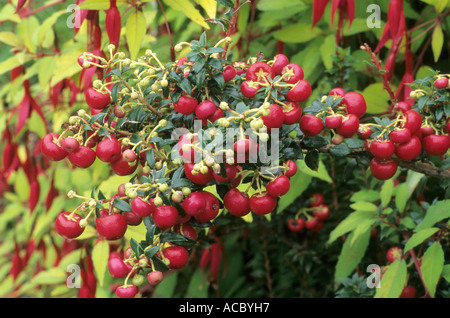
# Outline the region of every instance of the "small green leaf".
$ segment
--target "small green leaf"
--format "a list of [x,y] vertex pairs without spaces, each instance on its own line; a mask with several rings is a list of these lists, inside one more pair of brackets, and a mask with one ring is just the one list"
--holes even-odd
[[115,198],[113,202],[113,206],[121,211],[126,212],[132,212],[131,206],[125,201],[119,198]]
[[381,188],[380,195],[381,203],[383,207],[387,207],[392,197],[394,186],[393,181],[394,180],[390,179],[385,181],[384,182]]
[[437,62],[438,61],[441,54],[444,42],[444,35],[442,29],[442,27],[440,23],[438,23],[434,30],[432,34],[432,40],[431,45],[435,62]]

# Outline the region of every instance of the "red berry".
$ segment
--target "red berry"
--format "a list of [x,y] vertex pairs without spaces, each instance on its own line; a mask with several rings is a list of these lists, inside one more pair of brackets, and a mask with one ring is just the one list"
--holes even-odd
[[274,56],[274,61],[272,65],[272,69],[275,75],[280,75],[284,67],[289,64],[289,60],[287,56],[283,54],[278,54]]
[[157,226],[162,229],[166,229],[170,228],[175,225],[178,219],[179,213],[178,215],[178,210],[173,206],[161,205],[163,206],[157,206],[152,214],[153,220],[156,226]]
[[422,149],[422,145],[418,137],[416,136],[412,136],[408,141],[400,144],[397,144],[395,148],[395,153],[398,158],[399,159],[405,161],[409,161],[414,159],[420,155]]
[[213,170],[213,177],[216,181],[221,182],[229,182],[235,179],[235,177],[237,173],[237,167],[234,165],[232,165],[225,163],[225,177],[224,177],[219,174],[216,174]]
[[147,278],[148,282],[152,285],[155,286],[159,284],[163,279],[164,277],[162,272],[160,271],[153,271],[149,273],[148,272]]
[[143,198],[138,196],[132,200],[130,204],[132,211],[136,214],[141,217],[145,217],[151,215],[154,211],[156,207],[155,206],[155,205],[150,202],[144,201],[144,199]]
[[206,126],[208,121],[209,121],[212,123],[213,123],[217,120],[223,117],[224,117],[224,111],[220,108],[216,108],[214,113],[210,116],[202,120],[202,124]]
[[341,125],[343,116],[339,115],[330,115],[332,116],[327,116],[325,119],[325,124],[327,128],[332,129],[336,129]]
[[101,110],[103,109],[110,104],[110,94],[108,93],[104,93],[99,91],[95,88],[93,87],[89,87],[91,88],[86,89],[84,93],[86,102],[90,107],[97,110]]
[[312,218],[305,221],[305,228],[309,230],[311,230],[315,228],[319,223],[319,219],[318,219],[315,217]]
[[184,199],[181,205],[186,214],[193,216],[197,215],[201,213],[205,210],[206,205],[206,201],[204,195],[200,192],[192,192]]
[[287,224],[289,229],[293,232],[298,232],[302,231],[305,227],[305,221],[304,219],[299,217],[300,218],[291,218],[289,219]]
[[116,278],[120,278],[124,277],[129,273],[129,269],[126,265],[121,257],[117,256],[110,256],[108,260],[108,270],[112,277]]
[[309,201],[309,206],[312,207],[316,207],[321,205],[324,204],[325,200],[324,196],[320,193],[314,193],[310,196]]
[[127,212],[123,212],[123,216],[124,216],[128,225],[132,226],[136,226],[142,223],[142,217],[133,212],[131,212],[125,211]]
[[422,144],[425,152],[430,155],[434,155],[441,156],[445,154],[450,147],[450,136],[446,135],[436,135],[432,134],[434,135],[429,135],[424,138],[423,137]]
[[331,96],[344,97],[346,94],[345,90],[341,88],[334,88],[329,92],[329,96]]
[[192,114],[195,110],[198,104],[198,102],[195,98],[184,95],[182,95],[179,99],[177,103],[174,104],[174,110],[179,113],[186,115]]
[[67,212],[61,212],[57,217],[55,223],[55,230],[58,234],[67,239],[71,239],[75,238],[79,236],[84,232],[84,228],[81,227],[79,223],[82,218],[81,216],[75,213]]
[[184,223],[183,224],[179,224],[175,225],[173,230],[177,233],[195,240],[197,239],[197,231],[191,225]]
[[66,137],[61,140],[61,146],[65,151],[70,152],[74,152],[78,150],[80,146],[80,144],[77,139],[76,139],[72,137]]
[[162,252],[162,256],[168,260],[169,261],[168,265],[169,269],[180,269],[184,267],[187,263],[189,258],[189,252],[184,247],[180,246],[172,246],[165,248]]
[[184,165],[186,177],[194,183],[200,185],[205,185],[212,181],[213,180],[213,176],[212,169],[208,167],[207,172],[208,173],[197,172],[199,173],[195,174],[191,171],[193,171],[194,163],[191,163],[185,162]]
[[[184,159],[185,161],[189,163],[193,163],[195,162],[195,158],[198,152],[198,150],[193,147],[198,145],[199,141],[197,136],[192,134],[184,134],[179,138],[178,143],[178,148],[180,152],[180,154]],[[189,146],[184,146],[184,145],[188,145]]]
[[320,205],[315,207],[313,211],[313,216],[317,218],[319,221],[323,221],[327,219],[329,217],[330,211],[329,206],[324,204],[322,204]]
[[121,214],[109,214],[96,219],[96,227],[99,235],[103,237],[107,240],[115,240],[123,237],[127,229],[127,222],[125,217]]
[[389,248],[387,252],[386,253],[386,257],[389,262],[392,263],[396,260],[401,259],[403,255],[403,250],[399,247],[396,246]]
[[290,178],[296,174],[298,169],[297,165],[294,161],[290,160],[289,160],[284,164],[287,164],[288,168],[288,169],[284,171],[284,175],[285,175],[289,178]]
[[[83,65],[85,61],[90,62],[95,62],[95,58],[91,56],[92,57],[87,57],[83,55],[86,54],[93,54],[89,52],[85,52],[81,54],[80,55],[77,60],[78,63],[80,67],[84,68]],[[92,65],[88,67],[88,68],[92,67]]]
[[274,73],[271,66],[264,62],[256,62],[248,67],[246,74],[246,80],[248,81],[252,81],[262,83],[266,83],[267,79],[269,78],[273,79],[274,77]]
[[356,133],[357,133],[358,137],[365,140],[371,137],[372,133],[373,132],[371,127],[369,126],[364,125],[360,125]]
[[373,158],[370,163],[370,168],[372,175],[376,178],[380,180],[385,180],[389,179],[394,176],[397,170],[398,166],[398,165],[397,161],[393,158],[385,159],[381,159]]
[[137,160],[138,158],[137,153],[130,149],[125,149],[122,154],[123,160],[124,160],[131,163]]
[[323,122],[317,117],[313,115],[308,114],[304,114],[300,120],[299,126],[301,131],[307,136],[315,136],[322,132],[323,128]]
[[376,139],[371,142],[370,151],[374,157],[381,159],[386,159],[392,157],[395,151],[395,147],[394,143],[390,140],[382,140]]
[[218,215],[220,208],[220,203],[216,196],[213,194],[209,192],[205,191],[201,192],[205,200],[205,206],[204,211],[200,213],[195,215],[194,218],[199,222],[207,222],[212,220]]
[[434,131],[432,127],[427,125],[423,125],[422,127],[421,125],[420,131],[421,129],[421,133],[423,137],[433,134]]
[[359,118],[354,114],[348,114],[343,117],[343,119],[342,123],[336,130],[336,132],[346,138],[350,138],[351,137],[358,131],[360,122],[359,123]]
[[241,83],[240,88],[243,95],[248,98],[252,98],[255,97],[255,96],[258,91],[262,86],[252,81],[246,80]]
[[294,63],[290,63],[284,67],[281,74],[283,77],[282,81],[283,81],[290,84],[294,84],[301,80],[303,80],[304,76],[304,74],[303,70],[299,65]]
[[231,65],[226,65],[224,69],[222,74],[226,83],[234,79],[237,74],[237,72],[235,68]]
[[44,156],[48,159],[52,161],[59,161],[65,158],[68,154],[68,152],[57,143],[57,141],[60,136],[59,134],[54,133],[50,133],[46,135],[41,139],[41,150]]
[[94,162],[96,158],[96,154],[94,150],[83,145],[80,145],[80,146],[77,151],[68,154],[67,159],[75,166],[81,168],[87,168],[91,166]]
[[343,100],[344,105],[345,103],[346,109],[348,114],[353,114],[360,118],[366,113],[367,107],[366,102],[362,94],[357,92],[349,92],[344,95]]
[[416,296],[416,288],[413,286],[405,286],[402,291],[401,296],[400,294],[399,298],[415,298]]
[[203,101],[195,107],[195,115],[200,119],[204,119],[214,114],[214,113],[217,108],[214,102],[213,102],[209,100],[205,100]]
[[405,128],[398,128],[400,129],[395,129],[390,132],[389,134],[389,138],[392,142],[397,143],[403,143],[409,141],[411,137],[411,133],[409,129]]
[[291,125],[297,123],[298,123],[301,118],[302,114],[302,109],[298,103],[292,102],[288,102],[286,103],[287,107],[283,107],[284,117],[284,124],[287,125]]
[[127,162],[122,156],[116,161],[111,163],[111,168],[114,172],[116,174],[120,176],[124,176],[129,175],[135,172],[138,166],[137,162]]
[[403,117],[405,120],[405,124],[404,122],[403,128],[407,128],[410,130],[411,134],[413,134],[418,130],[419,130],[422,125],[422,118],[420,114],[417,111],[413,110],[407,110],[409,111],[405,112]]
[[412,109],[411,105],[405,102],[399,102],[395,104],[392,111],[394,112],[392,113],[405,113],[410,110]]
[[228,191],[225,195],[223,199],[224,204],[225,208],[229,211],[229,213],[235,216],[241,217],[246,215],[250,212],[249,199],[248,195],[246,193],[242,192],[237,189],[233,188]]
[[285,115],[282,107],[276,104],[271,104],[269,109],[270,113],[270,114],[266,116],[262,115],[261,118],[263,120],[264,124],[267,128],[267,131],[270,132],[272,128],[281,128],[283,124],[285,119]]
[[116,293],[117,297],[122,298],[132,298],[136,296],[138,292],[138,290],[136,286],[134,285],[123,285],[125,286],[120,286],[116,289]]
[[273,180],[267,183],[266,187],[267,193],[273,197],[280,197],[287,193],[289,191],[290,187],[290,181],[288,177],[284,175],[279,175],[281,176],[278,176]]
[[289,90],[286,97],[288,101],[297,102],[302,103],[300,102],[305,102],[310,97],[312,93],[312,89],[309,82],[306,80],[300,80],[297,84]]
[[436,79],[434,82],[434,86],[438,89],[444,89],[448,88],[449,84],[449,79],[445,77],[441,77],[443,78]]
[[97,144],[96,151],[97,156],[101,161],[111,163],[116,161],[120,159],[122,155],[121,152],[121,144],[116,138],[112,136],[107,136],[109,137],[106,137]]
[[267,193],[267,191],[263,191],[262,193],[256,193],[251,196],[249,200],[249,204],[250,210],[254,213],[258,215],[264,215],[270,213],[276,209],[277,203],[278,200]]

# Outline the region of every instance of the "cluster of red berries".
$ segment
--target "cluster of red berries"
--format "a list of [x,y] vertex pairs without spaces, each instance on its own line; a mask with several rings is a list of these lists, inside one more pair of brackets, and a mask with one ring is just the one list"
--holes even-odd
[[305,231],[303,230],[308,230],[314,233],[319,232],[323,227],[325,222],[328,218],[330,214],[330,210],[329,206],[325,202],[325,197],[320,193],[317,192],[310,195],[308,202],[308,208],[304,208],[300,209],[298,213],[293,217],[289,218],[287,222],[287,226],[289,230],[295,233]]
[[[425,118],[417,111],[411,108],[409,104],[405,102],[400,102],[395,105],[394,110],[395,120],[384,128],[374,138],[370,137],[365,138],[365,149],[373,155],[370,165],[371,172],[377,178],[381,180],[385,180],[393,177],[397,170],[398,164],[396,159],[404,161],[411,161],[417,159],[421,154],[423,150],[427,155],[438,156],[442,156],[447,152],[450,147],[450,121],[438,128]],[[366,126],[366,130],[372,131],[371,127]]]

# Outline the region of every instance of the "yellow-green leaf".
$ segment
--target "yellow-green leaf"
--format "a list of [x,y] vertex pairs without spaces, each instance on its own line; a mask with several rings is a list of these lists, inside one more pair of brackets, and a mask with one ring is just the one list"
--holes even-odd
[[[80,4],[80,9],[97,10],[107,10],[110,6],[110,0],[86,0]],[[117,0],[117,6],[124,5],[127,1],[125,0]]]
[[50,45],[53,43],[47,43],[49,42],[47,39],[48,35],[53,33],[52,27],[56,22],[57,20],[61,15],[66,13],[66,10],[63,10],[55,12],[43,22],[37,31],[37,43],[41,46],[45,44]]
[[432,35],[432,40],[431,44],[434,57],[434,61],[437,62],[441,54],[442,49],[444,42],[444,37],[442,29],[441,24],[438,24],[435,28]]
[[141,11],[136,11],[131,13],[127,20],[126,25],[126,37],[131,59],[136,59],[140,49],[143,40],[146,33],[146,21],[144,16]]
[[196,1],[205,11],[209,18],[213,18],[212,19],[216,18],[217,2],[216,0],[196,0]]
[[1,32],[0,33],[0,42],[2,42],[7,45],[17,48],[19,48],[23,47],[24,44],[21,38],[14,33],[12,32],[7,31],[3,31]]
[[206,29],[210,29],[209,25],[206,23],[204,18],[201,14],[190,1],[186,0],[182,1],[170,0],[164,0],[164,3],[171,7],[174,10],[183,12],[186,16],[194,22],[198,24]]
[[375,298],[398,298],[400,295],[405,285],[407,277],[407,268],[405,260],[399,259],[390,264],[388,268],[382,277],[380,284],[380,287],[376,290]]
[[29,16],[29,17],[22,19],[17,25],[17,33],[19,37],[23,40],[26,47],[30,52],[35,53],[37,48],[36,37],[35,38],[36,31],[39,27],[39,20],[34,16]]
[[96,276],[98,280],[100,286],[103,286],[103,284],[107,267],[108,260],[109,254],[109,244],[107,240],[99,240],[94,246],[92,252],[92,259]]
[[18,53],[5,60],[1,62],[0,63],[0,75],[4,74],[4,73],[8,72],[14,68],[27,62],[31,59],[29,55],[25,55],[25,53],[21,52]]
[[83,53],[83,49],[75,49],[75,50],[62,54],[58,59],[55,64],[50,84],[52,86],[56,84],[62,80],[70,77],[76,74],[81,71],[81,69],[77,61],[79,55]]
[[434,297],[435,295],[437,284],[443,270],[445,261],[444,256],[444,252],[440,243],[439,242],[435,242],[426,250],[424,254],[422,259],[422,263],[420,267],[422,274],[424,282],[430,294]]
[[404,249],[404,253],[417,246],[423,242],[440,229],[438,228],[428,228],[415,233],[414,233],[405,245]]

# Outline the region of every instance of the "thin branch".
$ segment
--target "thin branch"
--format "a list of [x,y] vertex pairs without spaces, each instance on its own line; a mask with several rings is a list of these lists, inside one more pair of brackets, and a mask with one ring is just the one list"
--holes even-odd
[[176,56],[172,38],[170,29],[167,18],[165,12],[165,11],[160,0],[158,0],[158,3],[160,7],[165,21],[165,25],[167,30],[170,42],[170,57],[171,61],[175,61]]
[[377,69],[380,73],[382,77],[383,82],[383,86],[387,91],[389,94],[391,100],[393,103],[396,99],[395,95],[391,87],[390,86],[389,81],[386,76],[382,72],[384,71],[379,60],[375,54],[367,44],[364,44],[361,48],[363,49],[370,54],[372,62],[374,63]]

